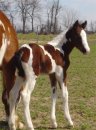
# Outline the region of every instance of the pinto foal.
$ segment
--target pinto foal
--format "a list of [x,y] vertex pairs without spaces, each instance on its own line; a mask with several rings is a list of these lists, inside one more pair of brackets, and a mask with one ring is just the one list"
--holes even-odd
[[87,22],[85,20],[85,22],[81,24],[77,21],[76,21],[71,28],[67,31],[62,33],[50,42],[44,46],[35,44],[24,44],[18,51],[14,56],[12,59],[12,62],[16,70],[16,78],[15,83],[9,94],[9,98],[10,112],[9,124],[10,130],[16,130],[15,121],[15,108],[20,93],[22,98],[24,106],[24,112],[27,126],[29,130],[34,130],[34,128],[31,119],[29,107],[30,100],[30,96],[34,88],[36,81],[37,78],[40,73],[45,73],[49,75],[51,83],[52,95],[52,101],[51,114],[52,126],[53,128],[57,128],[57,124],[56,120],[55,111],[56,100],[57,82],[58,81],[61,87],[63,100],[64,106],[64,113],[66,118],[71,126],[73,126],[73,123],[69,112],[68,101],[68,92],[66,82],[66,76],[67,76],[66,72],[68,68],[70,63],[69,59],[69,55],[74,47],[75,47],[80,50],[83,54],[87,54],[90,50],[87,40],[86,33],[84,30],[86,26]]

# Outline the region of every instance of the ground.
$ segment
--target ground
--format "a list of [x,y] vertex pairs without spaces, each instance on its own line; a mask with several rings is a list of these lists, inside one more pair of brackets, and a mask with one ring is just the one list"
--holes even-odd
[[[90,35],[88,38],[89,43],[91,50],[90,54],[86,55],[84,55],[78,51],[79,50],[74,49],[70,56],[71,64],[68,70],[68,79],[67,83],[69,94],[69,101],[70,111],[72,118],[74,122],[74,128],[69,128],[67,122],[64,117],[63,112],[61,92],[58,86],[58,97],[56,110],[57,110],[56,116],[57,116],[58,127],[57,130],[96,130],[96,35]],[[47,75],[43,75],[38,78],[35,89],[34,90],[31,97],[31,102],[30,107],[32,119],[34,126],[37,130],[51,130],[50,113],[51,100],[50,91],[50,83],[49,79]],[[1,100],[2,86],[2,76],[0,79],[0,130],[7,130],[5,126],[3,124],[5,119],[4,108]],[[33,35],[24,35],[18,34],[19,40],[21,45],[22,42],[22,44],[31,41],[37,37],[33,38]],[[39,43],[42,44],[46,43],[47,41],[52,39],[52,35],[48,36],[39,36]],[[22,103],[20,103],[18,109],[18,114],[23,122],[24,122],[23,109]]]

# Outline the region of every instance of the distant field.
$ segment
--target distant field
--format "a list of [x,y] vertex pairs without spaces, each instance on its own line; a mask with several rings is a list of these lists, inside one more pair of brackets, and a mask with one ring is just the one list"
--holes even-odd
[[41,44],[47,43],[46,42],[51,40],[51,39],[55,36],[51,34],[49,35],[37,35],[36,33],[24,34],[23,35],[20,33],[19,32],[18,36],[20,43],[20,44],[27,43],[37,42]]
[[[90,35],[88,38],[90,45],[91,51],[89,55],[84,55],[78,51],[79,50],[74,49],[70,56],[71,64],[68,71],[68,84],[67,84],[69,92],[69,101],[70,111],[72,118],[74,122],[74,128],[69,128],[67,122],[64,117],[63,114],[62,103],[61,96],[61,92],[58,86],[58,90],[57,111],[57,118],[58,126],[57,130],[96,130],[96,35]],[[51,130],[50,113],[50,108],[51,104],[50,97],[50,82],[47,75],[43,75],[39,77],[37,81],[36,86],[32,94],[31,102],[30,106],[31,114],[33,121],[34,127],[35,125],[36,130]],[[36,41],[36,36],[32,35],[33,34],[24,35],[18,34],[20,44],[27,43],[31,41]],[[45,41],[49,41],[54,37],[53,35],[47,36],[42,35],[44,36],[39,36],[39,41],[43,44],[47,42]],[[22,104],[19,104],[18,111],[18,113],[22,121],[24,121],[23,111],[22,108]],[[2,103],[0,106],[0,121],[4,120],[4,109]],[[0,84],[0,88],[2,92],[2,79],[1,77]],[[5,130],[4,128],[0,130]],[[0,92],[0,96],[1,98],[1,94]]]

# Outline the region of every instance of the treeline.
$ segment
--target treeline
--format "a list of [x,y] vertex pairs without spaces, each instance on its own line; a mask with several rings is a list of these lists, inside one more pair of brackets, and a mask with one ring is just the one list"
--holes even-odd
[[[0,3],[0,9],[4,11],[8,16],[10,20],[15,27],[18,32],[27,33],[31,32],[35,32],[39,34],[48,34],[53,33],[51,34],[56,34],[60,32],[64,29],[66,29],[70,27],[73,23],[74,21],[78,19],[79,16],[78,11],[74,10],[75,9],[70,9],[60,4],[60,0],[24,0],[6,0],[1,0]],[[93,20],[90,24],[90,31],[92,32],[96,32],[96,22],[93,22]]]

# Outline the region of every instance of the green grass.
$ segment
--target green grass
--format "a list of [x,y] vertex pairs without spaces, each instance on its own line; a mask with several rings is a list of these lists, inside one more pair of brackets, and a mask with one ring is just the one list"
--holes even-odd
[[46,43],[46,42],[51,40],[51,39],[55,36],[51,34],[49,35],[38,35],[35,33],[26,34],[18,33],[18,36],[20,44],[27,43],[35,43],[33,42],[42,44]]
[[[58,93],[57,108],[56,106],[57,114],[56,112],[58,126],[57,130],[96,130],[96,43],[94,39],[92,40],[90,40],[91,39],[90,37],[89,40],[91,50],[90,54],[86,55],[84,55],[78,51],[79,50],[74,49],[70,56],[71,64],[68,70],[68,79],[67,84],[69,92],[69,101],[70,111],[72,118],[74,122],[74,128],[70,128],[69,129],[68,124],[64,117],[63,112],[62,105],[61,92],[58,86]],[[30,108],[32,119],[34,125],[36,129],[37,130],[51,130],[50,113],[51,100],[50,95],[50,83],[49,79],[47,75],[40,75],[38,79],[34,90],[31,97]],[[19,104],[18,110],[18,114],[20,117],[22,121],[24,121],[23,110],[22,104]],[[0,121],[4,120],[4,109],[2,104],[1,102],[0,109]],[[0,89],[2,89],[2,77],[0,80]],[[5,129],[0,129],[0,130],[4,130]],[[1,94],[0,92],[0,96],[1,98]],[[47,42],[49,39],[48,37]]]

